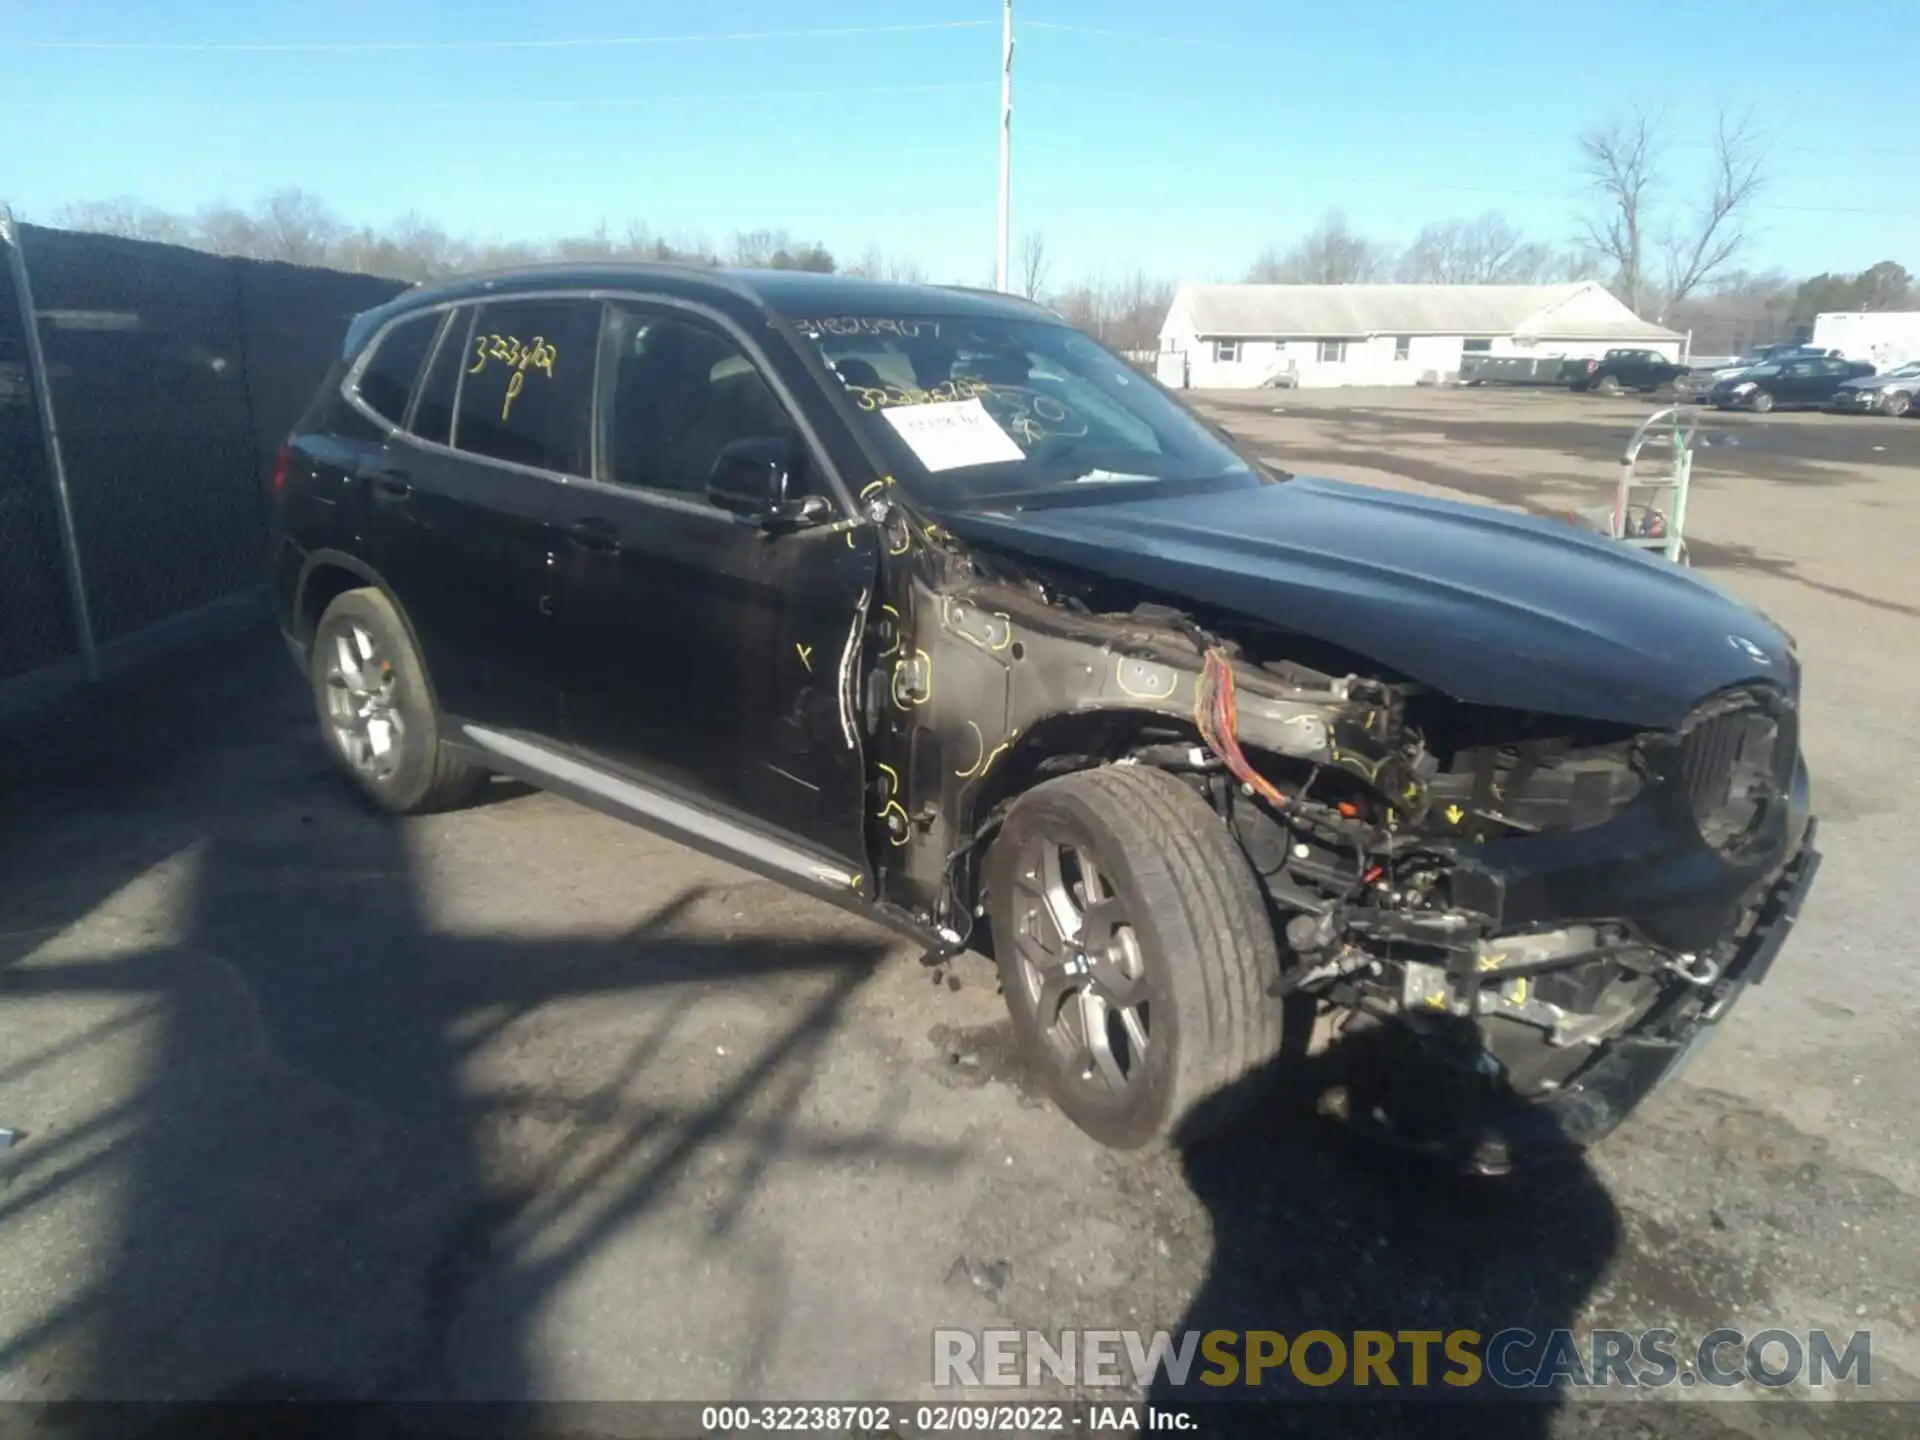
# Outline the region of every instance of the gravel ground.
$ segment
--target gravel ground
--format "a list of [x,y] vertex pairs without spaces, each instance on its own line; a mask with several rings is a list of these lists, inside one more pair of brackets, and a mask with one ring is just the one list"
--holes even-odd
[[[1913,1146],[1920,1071],[1910,945],[1920,912],[1898,841],[1920,690],[1920,423],[1780,415],[1719,420],[1699,466],[1691,532],[1697,564],[1786,623],[1808,660],[1806,736],[1827,861],[1789,951],[1690,1070],[1584,1164],[1554,1175],[1472,1185],[1354,1145],[1319,1122],[1276,1112],[1229,1146],[1139,1160],[1100,1152],[1041,1104],[1014,1058],[990,972],[972,957],[937,974],[868,925],[557,799],[504,786],[463,812],[395,824],[370,817],[326,771],[299,682],[270,636],[200,645],[0,743],[0,1122],[26,1133],[0,1160],[0,1400],[246,1395],[597,1400],[929,1396],[933,1328],[1674,1329],[1688,1342],[1719,1326],[1872,1331],[1874,1397],[1920,1401],[1920,1168]],[[1289,468],[1529,508],[1598,503],[1640,404],[1558,394],[1400,391],[1201,396],[1222,421]],[[1592,1404],[1507,1408],[1500,1434],[1915,1434],[1920,1409],[1826,1404]],[[1426,1433],[1438,1412],[1314,1406],[1315,1433]]]

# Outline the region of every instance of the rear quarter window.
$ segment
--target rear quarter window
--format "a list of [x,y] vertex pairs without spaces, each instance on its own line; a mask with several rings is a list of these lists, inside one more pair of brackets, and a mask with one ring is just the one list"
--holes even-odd
[[470,336],[475,310],[473,306],[455,308],[430,362],[415,405],[410,430],[421,439],[444,445],[449,442],[462,373],[470,350]]
[[402,424],[414,386],[444,316],[438,312],[401,321],[379,338],[360,372],[357,389],[361,401],[385,420],[394,425]]

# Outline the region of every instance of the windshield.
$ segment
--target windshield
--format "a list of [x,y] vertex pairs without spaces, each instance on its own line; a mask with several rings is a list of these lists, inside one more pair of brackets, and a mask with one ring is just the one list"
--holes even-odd
[[1883,380],[1920,377],[1920,361],[1914,361],[1905,363],[1886,371],[1880,373],[1876,378]]
[[1019,508],[1253,486],[1269,482],[1208,429],[1118,357],[1063,323],[999,316],[896,316],[869,314],[795,320],[797,333],[815,346],[845,387],[859,423],[901,483],[930,503],[959,507]]

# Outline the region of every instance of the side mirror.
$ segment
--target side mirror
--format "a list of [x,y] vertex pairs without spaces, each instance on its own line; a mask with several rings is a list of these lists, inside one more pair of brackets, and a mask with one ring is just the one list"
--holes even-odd
[[817,496],[789,497],[789,487],[797,456],[793,443],[783,436],[749,437],[730,442],[719,452],[707,482],[706,493],[714,505],[735,515],[767,525],[799,526],[809,524],[831,511],[829,503]]

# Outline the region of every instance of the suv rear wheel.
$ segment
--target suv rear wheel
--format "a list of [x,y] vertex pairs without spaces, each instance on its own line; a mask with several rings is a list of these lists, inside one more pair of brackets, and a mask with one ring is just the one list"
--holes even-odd
[[1282,1006],[1266,992],[1279,973],[1278,951],[1262,895],[1249,866],[1222,821],[1195,791],[1162,771],[1128,765],[1082,772],[1044,783],[1023,796],[1007,815],[986,865],[992,930],[1005,997],[1023,1056],[1051,1097],[1077,1126],[1103,1144],[1126,1150],[1172,1139],[1188,1142],[1227,1128],[1264,1087],[1265,1071],[1282,1046]]
[[394,813],[420,813],[448,807],[469,796],[487,773],[455,757],[444,744],[424,666],[395,607],[379,589],[363,588],[340,594],[327,608],[317,626],[310,659],[310,677],[323,739],[332,758],[359,790],[381,808]]

